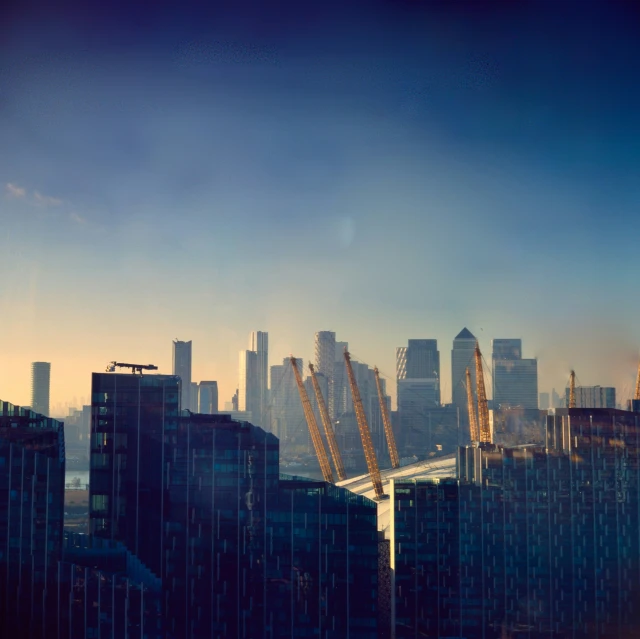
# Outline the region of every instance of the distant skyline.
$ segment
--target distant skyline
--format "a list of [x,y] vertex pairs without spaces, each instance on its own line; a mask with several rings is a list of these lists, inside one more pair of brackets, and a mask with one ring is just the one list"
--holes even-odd
[[450,396],[450,351],[453,338],[466,325],[478,338],[489,362],[491,338],[521,337],[527,357],[539,358],[539,391],[560,391],[573,367],[583,385],[617,386],[619,402],[632,392],[640,349],[637,239],[640,235],[640,129],[637,125],[640,67],[639,12],[635,3],[474,3],[355,2],[347,5],[282,3],[277,14],[265,4],[229,9],[192,2],[149,10],[90,2],[57,10],[43,3],[14,4],[2,26],[0,76],[3,93],[0,115],[0,313],[0,399],[28,405],[30,361],[52,361],[51,407],[89,394],[90,374],[116,358],[157,364],[161,372],[171,372],[169,345],[176,335],[193,341],[193,380],[218,380],[221,407],[237,388],[238,352],[256,326],[269,333],[270,365],[292,353],[308,362],[313,356],[313,332],[332,329],[361,359],[394,377],[396,347],[411,338],[438,339],[444,401]]

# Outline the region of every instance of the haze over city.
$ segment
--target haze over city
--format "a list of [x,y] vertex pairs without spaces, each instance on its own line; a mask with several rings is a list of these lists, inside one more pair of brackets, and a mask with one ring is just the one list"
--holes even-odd
[[51,404],[60,406],[89,395],[89,374],[115,358],[152,363],[170,373],[172,339],[194,340],[193,379],[218,379],[221,403],[229,399],[237,386],[237,356],[252,329],[269,331],[271,364],[292,353],[307,360],[312,356],[314,331],[334,330],[362,360],[393,376],[395,349],[409,338],[437,338],[442,356],[443,401],[450,395],[449,351],[453,337],[467,325],[487,354],[494,337],[521,337],[526,356],[539,358],[540,390],[563,389],[572,367],[583,384],[616,385],[621,401],[631,394],[640,343],[636,319],[640,301],[634,293],[638,236],[637,10],[618,2],[580,8],[557,2],[540,12],[537,5],[493,3],[472,10],[466,5],[383,3],[309,7],[283,3],[280,13],[165,6],[154,15],[132,8],[14,9],[1,48],[0,80],[5,88],[0,125],[1,296],[1,395],[28,404],[30,361],[52,361]]

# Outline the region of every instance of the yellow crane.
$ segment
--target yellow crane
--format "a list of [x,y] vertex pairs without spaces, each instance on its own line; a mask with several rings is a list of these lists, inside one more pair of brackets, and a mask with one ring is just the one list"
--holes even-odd
[[309,429],[311,437],[325,482],[334,483],[333,475],[312,407],[299,371],[297,365],[296,359],[291,355],[290,360],[298,388],[305,416]]
[[576,408],[575,380],[575,371],[571,370],[570,374],[569,383],[569,388],[570,392],[569,399],[569,408]]
[[339,481],[345,480],[347,478],[341,455],[329,415],[326,404],[323,397],[320,386],[317,380],[313,364],[308,365],[317,402],[326,437]]
[[380,409],[387,441],[392,468],[398,468],[400,463],[393,431],[387,405],[384,399],[382,391],[378,368],[374,366],[374,374],[378,396]]
[[482,356],[480,351],[478,342],[476,342],[475,351],[476,377],[478,409],[478,418],[480,434],[480,442],[487,443],[492,443],[492,439],[487,399],[486,395],[482,363]]
[[373,444],[362,401],[351,364],[350,355],[345,347],[344,356],[357,421],[360,433],[368,469],[377,499],[383,498],[384,494],[381,477]]
[[470,430],[471,442],[480,442],[480,434],[478,428],[478,424],[473,394],[470,372],[468,366],[466,369],[466,387],[467,393],[468,411]]

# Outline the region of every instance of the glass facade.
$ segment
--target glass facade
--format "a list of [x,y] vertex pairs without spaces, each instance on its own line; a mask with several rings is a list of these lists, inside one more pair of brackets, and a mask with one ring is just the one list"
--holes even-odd
[[171,637],[186,639],[218,637],[256,638],[265,636],[265,607],[267,562],[274,543],[266,527],[267,509],[276,506],[279,466],[278,441],[274,436],[246,422],[236,422],[226,415],[193,415],[180,419],[175,444],[167,461],[168,511],[164,526],[165,588],[168,594],[167,626]]
[[269,511],[269,543],[271,555],[267,579],[267,600],[266,637],[289,639],[300,637],[321,637],[325,639],[376,639],[378,635],[377,625],[378,595],[378,554],[377,509],[375,502],[331,484],[283,475],[279,484],[277,506]]
[[62,422],[0,400],[0,636],[29,637],[43,631],[46,620],[42,613],[43,607],[50,606],[53,593],[45,586],[56,570],[61,551],[64,508],[64,435]]
[[565,409],[548,418],[547,447],[529,446],[506,448],[490,444],[460,448],[459,479],[396,481],[391,490],[392,532],[391,555],[397,637],[510,637],[549,638],[634,637],[640,628],[635,594],[640,573],[639,476],[639,415],[625,411]]
[[163,551],[162,542],[166,515],[167,479],[164,470],[169,460],[168,447],[176,442],[180,403],[180,378],[173,376],[94,373],[92,379],[92,395],[90,475],[90,531],[95,536],[121,542],[158,576],[163,577]]

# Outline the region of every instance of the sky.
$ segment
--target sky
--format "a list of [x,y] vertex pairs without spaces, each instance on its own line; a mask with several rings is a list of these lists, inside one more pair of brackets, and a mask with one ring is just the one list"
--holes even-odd
[[170,374],[172,339],[193,340],[193,379],[218,379],[221,407],[237,387],[238,351],[247,347],[250,330],[269,331],[271,365],[292,354],[309,361],[315,330],[335,330],[357,358],[394,377],[396,348],[411,338],[438,338],[444,399],[450,396],[450,351],[453,338],[465,325],[478,337],[488,365],[493,337],[521,337],[525,357],[539,358],[539,391],[563,390],[573,367],[581,384],[617,385],[620,399],[630,396],[640,353],[637,238],[640,230],[640,87],[640,9],[632,2],[322,2],[188,2],[157,4],[152,12],[135,3],[11,4],[0,30],[0,399],[28,405],[30,361],[52,362],[51,406],[78,404],[90,396],[90,372],[103,370],[110,360],[152,363]]

